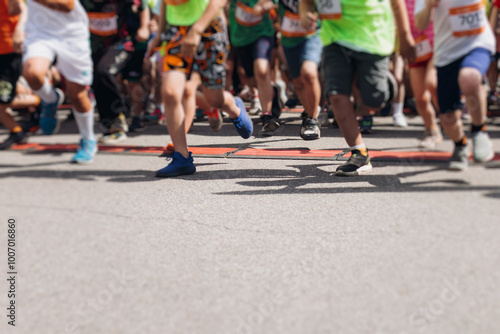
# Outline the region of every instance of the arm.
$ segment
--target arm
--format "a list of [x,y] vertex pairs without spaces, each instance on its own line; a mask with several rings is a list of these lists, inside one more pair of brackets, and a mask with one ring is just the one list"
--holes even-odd
[[75,4],[75,0],[32,0],[40,4],[51,9],[67,13],[71,11],[74,8]]
[[21,0],[18,1],[20,10],[19,19],[17,24],[13,33],[12,39],[13,45],[15,52],[20,53],[21,53],[21,46],[24,40],[25,32],[24,33],[24,28],[27,18],[27,7],[25,3]]
[[165,28],[167,23],[166,20],[166,6],[164,1],[161,1],[160,7],[159,22],[158,32],[149,45],[146,53],[145,56],[146,59],[150,58],[159,46],[160,46],[161,42],[161,37],[162,33]]
[[315,29],[317,20],[318,18],[315,12],[315,5],[314,0],[301,0],[299,3],[299,12],[301,20],[302,27],[310,31]]
[[400,52],[402,56],[406,58],[411,60],[415,58],[415,43],[411,33],[409,20],[408,18],[408,14],[404,0],[391,0],[391,5],[394,15],[396,22],[400,40]]
[[416,27],[421,30],[425,30],[426,28],[429,24],[431,20],[431,16],[433,12],[433,8],[438,6],[439,4],[439,0],[425,0],[425,5],[423,9],[421,11],[416,14],[415,23]]
[[135,38],[137,42],[144,42],[148,40],[149,38],[149,26],[150,16],[149,9],[150,8],[146,7],[139,13],[140,25],[140,26],[137,31],[136,34]]
[[492,28],[494,33],[495,33],[495,29],[497,24],[498,14],[498,9],[494,3],[491,9],[490,16],[490,22],[491,28]]
[[197,22],[192,25],[181,47],[181,52],[184,57],[189,58],[193,57],[196,49],[201,40],[201,35],[207,28],[210,24],[213,19],[218,15],[220,11],[226,4],[226,0],[210,0],[209,4],[202,15]]

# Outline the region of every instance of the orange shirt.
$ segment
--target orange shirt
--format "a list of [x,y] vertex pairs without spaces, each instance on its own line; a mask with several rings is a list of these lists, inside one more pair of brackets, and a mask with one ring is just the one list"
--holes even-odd
[[0,0],[0,54],[9,54],[14,52],[12,44],[12,36],[16,25],[18,21],[18,15],[12,16],[8,15],[8,0]]

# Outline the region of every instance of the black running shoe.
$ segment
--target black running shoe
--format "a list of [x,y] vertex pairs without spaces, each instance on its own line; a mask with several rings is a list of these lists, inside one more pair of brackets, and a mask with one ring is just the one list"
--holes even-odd
[[280,123],[278,119],[272,115],[263,115],[262,114],[261,119],[263,125],[262,128],[262,132],[270,134],[280,128]]
[[286,101],[285,106],[291,109],[296,107],[300,102],[297,96],[294,95]]
[[147,128],[139,117],[133,117],[131,125],[129,127],[129,131],[132,132],[140,132],[145,130]]
[[26,141],[26,133],[23,131],[15,133],[10,133],[9,137],[2,143],[0,145],[0,150],[4,150],[8,149],[14,145],[14,144],[18,144],[25,143]]
[[337,168],[335,175],[340,176],[355,176],[369,173],[372,171],[372,167],[369,155],[363,156],[359,150],[356,149],[351,151],[351,156],[347,162]]
[[300,135],[303,140],[315,140],[320,138],[320,130],[318,120],[314,118],[310,117],[303,121],[301,127],[300,131]]

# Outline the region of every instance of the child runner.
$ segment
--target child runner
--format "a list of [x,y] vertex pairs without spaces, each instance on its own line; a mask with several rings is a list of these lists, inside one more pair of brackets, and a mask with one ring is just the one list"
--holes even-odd
[[[336,176],[351,176],[372,172],[372,167],[366,146],[359,130],[351,95],[352,84],[356,76],[363,109],[379,110],[394,94],[394,87],[391,95],[388,77],[389,69],[389,56],[394,50],[395,29],[393,11],[398,24],[400,40],[400,50],[403,55],[408,55],[413,49],[406,9],[403,0],[322,0],[317,2],[319,15],[322,20],[321,35],[324,47],[323,65],[326,94],[330,101],[338,124],[351,151],[351,156],[347,162],[336,169]],[[314,0],[302,0],[299,5],[300,14],[303,27],[307,30],[315,29],[317,17]]]
[[23,75],[33,90],[42,100],[40,126],[44,133],[49,134],[53,132],[57,126],[56,111],[63,97],[53,87],[47,78],[47,74],[51,64],[57,58],[57,67],[66,80],[66,91],[72,103],[74,116],[81,136],[78,150],[70,162],[79,163],[89,163],[93,161],[97,148],[93,127],[94,123],[94,109],[88,95],[88,87],[92,82],[92,65],[89,41],[89,28],[87,16],[79,0],[28,0],[28,17],[26,25],[26,39],[24,44],[25,48],[23,56]]
[[415,25],[414,9],[415,7],[415,0],[405,0],[407,7],[412,35],[416,44],[416,59],[409,64],[409,78],[415,101],[417,111],[423,120],[425,128],[423,139],[419,142],[419,147],[429,149],[434,148],[437,143],[441,142],[443,138],[439,127],[436,120],[436,110],[432,103],[437,107],[438,106],[437,91],[437,75],[432,58],[433,54],[434,37],[433,26],[431,23],[425,30],[418,29]]
[[7,112],[7,108],[12,102],[16,95],[16,84],[21,73],[22,69],[22,57],[20,53],[21,47],[24,37],[24,23],[26,20],[26,7],[23,1],[19,0],[0,0],[0,123],[4,125],[10,132],[9,136],[4,142],[0,144],[0,151],[9,148],[13,145],[22,142],[26,140],[26,134],[20,125],[16,122],[11,114]]
[[283,47],[288,66],[289,75],[292,79],[294,88],[307,116],[303,120],[300,131],[301,138],[305,140],[314,140],[320,138],[320,132],[319,123],[317,119],[319,110],[318,110],[321,97],[321,88],[318,73],[318,69],[321,58],[323,46],[319,35],[321,23],[318,19],[314,29],[308,31],[301,26],[298,11],[299,1],[294,1],[280,0],[279,13],[282,19],[281,26],[281,43]]
[[228,51],[227,34],[225,25],[220,17],[221,11],[225,4],[224,0],[168,0],[161,5],[160,27],[165,30],[152,41],[152,48],[165,41],[162,69],[162,93],[165,106],[167,127],[175,149],[170,164],[156,172],[156,177],[170,177],[195,173],[196,170],[191,153],[188,149],[185,128],[185,112],[183,104],[183,98],[186,81],[193,70],[200,74],[202,82],[202,91],[208,104],[224,111],[228,114],[241,137],[247,139],[252,135],[253,125],[245,110],[242,99],[235,98],[228,92],[224,91],[225,83],[225,62]]
[[467,169],[469,155],[467,147],[467,137],[464,131],[461,116],[461,94],[465,96],[466,104],[472,118],[472,144],[473,157],[476,162],[485,162],[491,160],[494,155],[491,141],[485,127],[487,103],[486,90],[483,81],[495,51],[495,40],[487,19],[484,0],[416,0],[415,6],[416,26],[420,29],[425,29],[434,16],[434,33],[435,37],[434,54],[434,61],[437,69],[438,81],[438,97],[441,116],[441,125],[448,137],[455,142],[455,148],[449,163],[449,170],[461,171]]

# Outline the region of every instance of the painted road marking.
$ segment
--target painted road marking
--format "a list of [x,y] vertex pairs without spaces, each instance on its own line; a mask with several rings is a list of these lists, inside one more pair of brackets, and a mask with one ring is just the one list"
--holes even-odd
[[[264,149],[229,147],[205,147],[189,146],[194,156],[202,157],[204,156],[234,158],[267,158],[278,159],[282,158],[291,159],[311,159],[344,160],[349,157],[348,150],[320,150],[298,149]],[[416,161],[447,161],[450,157],[452,153],[437,151],[388,151],[370,150],[370,156],[373,161],[399,161],[403,160]],[[128,146],[99,145],[99,153],[150,155],[161,155],[164,151],[166,147],[154,146]],[[29,143],[13,146],[11,150],[30,152],[75,152],[77,148],[77,144],[49,144]],[[497,153],[492,161],[500,161],[500,153]]]

